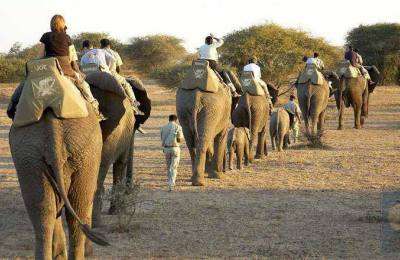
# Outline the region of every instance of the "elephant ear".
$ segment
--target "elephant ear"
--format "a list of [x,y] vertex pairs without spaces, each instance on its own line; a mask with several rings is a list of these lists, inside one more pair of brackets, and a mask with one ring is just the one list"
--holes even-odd
[[151,101],[147,95],[147,91],[142,84],[135,80],[131,78],[126,78],[127,82],[130,84],[135,95],[138,102],[139,101],[140,102],[139,109],[145,114],[143,115],[136,115],[135,118],[135,129],[137,129],[140,125],[145,123],[150,116],[151,112]]

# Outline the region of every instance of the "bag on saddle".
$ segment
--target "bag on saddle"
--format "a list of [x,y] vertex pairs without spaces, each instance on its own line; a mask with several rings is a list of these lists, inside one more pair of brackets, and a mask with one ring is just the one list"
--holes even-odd
[[218,77],[215,71],[211,69],[207,60],[194,60],[191,69],[187,73],[184,78],[180,88],[190,90],[198,88],[203,91],[210,92],[214,93],[218,91],[219,87],[223,86],[222,80]]
[[56,58],[45,58],[32,60],[27,62],[27,75],[19,102],[16,108],[16,112],[13,123],[14,126],[19,127],[27,125],[39,121],[43,113],[47,108],[51,108],[57,118],[81,118],[89,116],[85,101],[79,90],[70,79],[62,75],[60,67]]
[[94,63],[90,63],[88,64],[82,65],[80,66],[80,70],[85,74],[87,75],[94,72],[100,71],[100,68],[98,64]]
[[307,64],[303,72],[301,72],[298,79],[298,83],[303,84],[308,82],[309,80],[312,84],[317,85],[322,85],[324,82],[324,75],[318,70],[316,65],[314,64]]
[[253,75],[254,74],[250,71],[243,71],[240,78],[241,84],[242,84],[244,93],[248,93],[253,96],[263,96],[265,95],[265,91],[264,91],[262,86],[257,81]]
[[349,78],[356,78],[361,75],[361,73],[358,68],[355,67],[351,65],[350,61],[347,60],[341,61],[338,65],[337,73],[340,79],[342,77]]

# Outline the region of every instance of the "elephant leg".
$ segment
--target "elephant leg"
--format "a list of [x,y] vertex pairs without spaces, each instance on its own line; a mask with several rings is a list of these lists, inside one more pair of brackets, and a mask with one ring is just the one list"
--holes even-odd
[[233,166],[231,165],[233,165],[234,153],[235,153],[234,146],[236,144],[231,144],[231,146],[229,148],[229,159],[228,164],[229,170],[233,170]]
[[36,167],[32,163],[29,167],[21,169],[16,162],[16,165],[21,192],[24,202],[26,208],[35,233],[35,259],[45,259],[51,260],[53,256],[52,251],[53,241],[53,237],[56,221],[57,208],[56,205],[56,196],[52,186],[49,182],[40,166]]
[[116,198],[120,197],[121,191],[117,190],[119,184],[123,182],[125,178],[127,169],[128,157],[128,153],[124,153],[113,165],[113,182],[112,191],[111,191],[113,195],[111,200],[110,203],[110,207],[108,213],[112,215],[118,214],[122,209],[121,210],[121,205],[118,205],[118,199],[116,199]]
[[223,176],[223,163],[224,155],[226,147],[227,139],[227,130],[225,129],[219,134],[218,134],[214,140],[214,146],[213,167],[213,171],[211,175],[208,176],[211,178],[216,178],[221,179]]
[[67,259],[67,253],[66,240],[64,231],[63,227],[62,218],[60,215],[56,220],[53,235],[53,251],[52,249],[53,258],[58,260]]
[[275,150],[275,135],[273,134],[269,134],[271,135],[270,139],[271,137],[271,142],[272,150]]
[[205,167],[207,148],[204,144],[199,144],[197,148],[196,149],[196,154],[194,170],[193,172],[191,181],[193,186],[204,186],[204,177]]
[[[91,169],[92,165],[86,165],[88,166],[80,170],[79,174],[74,174],[75,178],[72,179],[68,195],[71,205],[75,209],[76,213],[83,222],[91,227],[93,197],[96,187],[96,177],[98,170],[96,169]],[[85,244],[86,237],[80,228],[77,220],[66,210],[66,217],[69,229],[69,244],[68,259],[84,259],[86,242]]]
[[318,126],[318,133],[321,134],[323,132],[324,128],[325,118],[325,114],[326,110],[322,111],[319,115]]
[[284,136],[282,132],[281,131],[280,129],[277,134],[278,138],[278,142],[277,144],[279,153],[280,152],[281,152],[283,148]]
[[340,98],[338,102],[340,102],[339,108],[338,109],[339,115],[338,126],[338,130],[343,130],[344,128],[344,102],[343,98]]
[[263,128],[263,129],[258,135],[257,151],[256,156],[257,159],[261,159],[265,158],[265,145],[266,131],[266,127]]
[[360,121],[361,125],[362,126],[363,126],[368,115],[368,99],[369,97],[368,88],[367,86],[363,93],[362,100],[361,117]]
[[283,149],[287,149],[288,147],[289,142],[290,144],[290,139],[289,132],[284,136]]
[[101,215],[102,207],[102,201],[104,193],[104,182],[107,175],[108,170],[110,166],[110,163],[106,162],[107,163],[101,165],[100,168],[98,177],[97,182],[97,187],[94,198],[93,207],[93,214],[92,219],[93,227],[98,227],[102,225]]
[[244,148],[245,150],[244,149],[245,161],[245,165],[248,166],[249,164],[249,152],[250,154],[249,149],[249,143],[248,140],[245,144]]
[[237,165],[237,169],[241,170],[243,169],[243,165],[244,149],[244,144],[237,144],[236,151]]
[[257,139],[258,134],[255,129],[252,129],[251,135],[250,136],[249,153],[249,162],[252,163],[254,162],[255,151],[254,150]]
[[354,112],[354,126],[356,129],[360,129],[361,127],[361,105],[359,104],[354,104],[354,108],[353,106]]

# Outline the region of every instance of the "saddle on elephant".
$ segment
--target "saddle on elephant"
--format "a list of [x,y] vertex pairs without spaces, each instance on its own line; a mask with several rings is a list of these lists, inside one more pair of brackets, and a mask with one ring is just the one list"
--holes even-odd
[[240,80],[242,84],[244,93],[247,93],[253,96],[265,96],[265,92],[263,88],[254,76],[252,71],[243,71],[241,75]]
[[338,64],[337,73],[340,79],[342,77],[349,78],[356,78],[362,75],[359,69],[355,67],[347,60],[343,60]]
[[325,79],[323,74],[318,70],[316,65],[314,64],[306,64],[305,70],[300,73],[297,83],[298,82],[299,84],[303,84],[308,82],[309,80],[312,84],[317,85],[321,85],[323,84]]
[[87,63],[89,64],[85,64],[80,66],[80,70],[85,74],[87,75],[93,72],[97,72],[100,71],[100,66],[98,64],[94,63]]
[[220,87],[224,87],[222,80],[213,69],[211,69],[207,60],[196,60],[192,62],[192,66],[190,70],[186,74],[179,88],[190,90],[198,88],[199,89],[206,92],[210,92],[214,93],[217,92]]
[[51,58],[39,59],[28,61],[26,65],[27,73],[27,77],[24,83],[22,93],[18,104],[13,122],[14,126],[19,127],[31,124],[40,120],[44,111],[50,107],[57,118],[67,119],[72,118],[82,118],[88,116],[88,112],[84,98],[78,89],[70,79],[63,75],[61,68],[56,58],[52,57]]

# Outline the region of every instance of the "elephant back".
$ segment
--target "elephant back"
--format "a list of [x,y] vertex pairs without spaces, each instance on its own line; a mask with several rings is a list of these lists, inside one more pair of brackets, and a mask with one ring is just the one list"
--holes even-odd
[[42,59],[35,59],[27,62],[26,66],[27,70],[27,77],[24,84],[20,100],[17,106],[13,124],[15,127],[19,127],[31,124],[40,120],[45,110],[50,108],[57,118],[62,118],[66,119],[73,118],[81,118],[89,116],[85,101],[80,92],[72,81],[61,73],[61,69],[57,59],[53,57]]
[[97,71],[87,74],[86,80],[91,86],[99,89],[105,91],[111,92],[123,98],[125,97],[125,94],[123,89],[115,78],[114,76],[106,72]]
[[216,93],[220,87],[224,87],[221,79],[214,70],[211,69],[207,60],[194,60],[191,69],[187,72],[180,86],[180,88],[188,90],[199,89],[202,91]]
[[262,87],[257,81],[253,75],[254,74],[250,71],[245,71],[241,73],[241,78],[240,78],[244,92],[249,94],[253,96],[265,96],[265,92]]
[[298,81],[299,84],[303,84],[309,82],[309,80],[312,84],[317,85],[322,85],[324,82],[324,77],[322,73],[318,70],[315,64],[307,64],[304,70],[304,71],[301,72],[299,76]]
[[351,64],[348,60],[344,60],[339,63],[337,67],[337,73],[340,79],[341,77],[350,78],[356,78],[362,75],[359,69],[351,65]]

